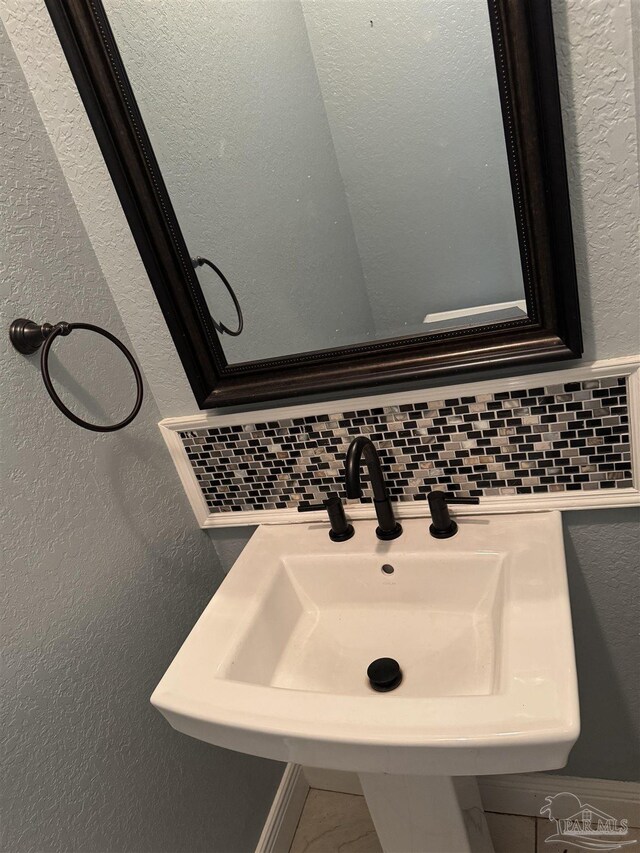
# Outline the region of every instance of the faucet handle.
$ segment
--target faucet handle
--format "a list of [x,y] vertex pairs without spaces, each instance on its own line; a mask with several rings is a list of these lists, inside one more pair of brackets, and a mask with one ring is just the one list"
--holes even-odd
[[458,525],[450,516],[448,509],[448,504],[479,504],[479,498],[475,497],[448,497],[444,491],[431,491],[428,496],[428,501],[432,519],[429,529],[430,534],[435,538],[442,539],[450,538],[456,534],[458,529]]
[[297,512],[301,513],[321,511],[327,508],[326,505],[326,501],[321,504],[312,504],[304,506],[297,506]]
[[298,512],[316,511],[326,509],[328,513],[331,528],[329,532],[329,536],[333,542],[341,542],[350,539],[354,534],[354,527],[347,521],[342,500],[337,493],[330,493],[322,504],[303,507],[298,506]]

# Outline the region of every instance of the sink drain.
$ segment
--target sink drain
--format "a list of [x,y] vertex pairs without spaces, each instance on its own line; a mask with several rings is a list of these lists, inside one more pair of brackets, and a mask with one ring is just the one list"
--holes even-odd
[[381,568],[382,573],[389,575],[394,573],[395,570],[393,566],[389,564],[383,564]]
[[380,658],[373,661],[369,666],[367,670],[367,674],[371,687],[378,692],[387,692],[392,690],[399,686],[402,681],[403,676],[399,664],[395,659],[389,658]]

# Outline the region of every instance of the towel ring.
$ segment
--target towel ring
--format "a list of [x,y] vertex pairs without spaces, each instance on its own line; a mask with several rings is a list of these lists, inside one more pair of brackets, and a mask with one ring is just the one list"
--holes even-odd
[[[92,324],[60,322],[54,325],[47,323],[39,325],[28,319],[20,318],[13,321],[10,328],[10,339],[14,347],[23,354],[32,354],[41,348],[40,361],[44,384],[53,402],[65,416],[78,425],[88,430],[98,432],[111,432],[119,430],[131,423],[140,410],[143,399],[143,384],[140,370],[132,355],[122,342],[109,332]],[[60,336],[66,336],[76,329],[82,329],[94,332],[108,339],[124,354],[132,368],[136,382],[136,400],[130,414],[119,422],[111,425],[96,425],[83,420],[68,409],[58,395],[51,380],[48,363],[49,353],[54,340]]]
[[209,266],[217,275],[225,286],[234,304],[237,314],[238,327],[235,331],[230,329],[222,323],[217,321],[212,317],[213,324],[216,330],[221,334],[225,333],[231,336],[239,336],[243,330],[243,314],[238,299],[229,282],[219,268],[211,261],[203,257],[198,256],[192,259],[194,268],[204,265]]

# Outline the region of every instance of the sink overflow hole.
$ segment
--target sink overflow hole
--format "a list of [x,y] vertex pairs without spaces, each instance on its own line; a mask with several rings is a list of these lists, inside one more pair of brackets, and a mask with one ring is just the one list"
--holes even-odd
[[381,566],[381,571],[385,574],[390,575],[388,574],[393,574],[395,570],[393,566],[389,564],[385,564]]

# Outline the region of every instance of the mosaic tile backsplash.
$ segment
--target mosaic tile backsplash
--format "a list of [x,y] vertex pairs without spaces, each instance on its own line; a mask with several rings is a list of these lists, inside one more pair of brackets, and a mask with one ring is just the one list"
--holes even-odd
[[459,496],[490,497],[581,490],[622,489],[633,486],[626,379],[614,377],[477,395],[297,417],[273,421],[204,428],[179,433],[211,513],[267,509],[290,509],[317,503],[332,491],[344,496],[344,464],[349,441],[361,434],[368,436],[378,448],[391,498],[400,501],[422,501],[436,487]]

